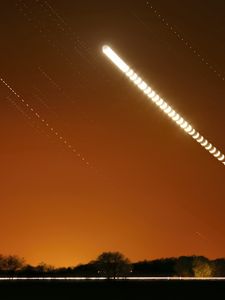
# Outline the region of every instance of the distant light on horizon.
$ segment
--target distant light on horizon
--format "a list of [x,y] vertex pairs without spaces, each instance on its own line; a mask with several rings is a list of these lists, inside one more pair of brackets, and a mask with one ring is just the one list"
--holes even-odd
[[224,165],[225,165],[225,155],[219,150],[211,143],[205,138],[195,129],[191,126],[192,125],[188,122],[181,116],[164,100],[144,81],[143,82],[142,78],[121,59],[118,54],[116,54],[109,46],[105,45],[102,48],[103,53],[131,80],[145,95],[161,109],[164,113],[184,131],[188,134],[202,146],[206,150],[214,157]]

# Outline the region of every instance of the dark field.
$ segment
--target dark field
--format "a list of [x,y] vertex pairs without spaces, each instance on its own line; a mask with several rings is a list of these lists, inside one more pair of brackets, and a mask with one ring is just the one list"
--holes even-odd
[[57,282],[53,281],[35,281],[29,282],[25,281],[19,282],[0,282],[0,300],[15,299],[95,299],[173,299],[177,299],[181,300],[186,299],[209,299],[225,299],[225,281],[142,281],[123,281],[106,281],[102,282],[90,281],[79,282],[67,281],[61,281]]

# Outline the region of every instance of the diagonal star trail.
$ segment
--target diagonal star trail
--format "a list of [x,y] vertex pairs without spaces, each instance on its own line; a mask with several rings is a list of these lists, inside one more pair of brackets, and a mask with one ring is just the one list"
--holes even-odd
[[2,78],[0,78],[0,83],[1,81],[3,85],[9,89],[12,94],[17,97],[17,101],[18,99],[30,112],[36,118],[48,129],[50,133],[54,136],[66,147],[75,154],[76,154],[76,156],[80,158],[83,163],[88,167],[92,168],[92,167],[87,159],[83,156],[70,144],[55,128],[50,125],[46,119],[42,118],[42,117],[28,102],[24,100],[24,98],[20,95]]
[[167,29],[169,31],[188,49],[192,52],[192,54],[198,58],[200,62],[206,66],[207,66],[207,68],[217,76],[220,80],[225,81],[225,76],[219,71],[217,69],[214,65],[209,62],[207,58],[202,55],[199,50],[195,47],[179,32],[178,31],[172,24],[170,24],[162,14],[149,2],[148,0],[147,5],[153,13],[159,20]]

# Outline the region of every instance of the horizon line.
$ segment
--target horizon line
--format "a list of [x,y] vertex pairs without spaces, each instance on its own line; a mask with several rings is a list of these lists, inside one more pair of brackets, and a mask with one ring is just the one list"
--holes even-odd
[[[44,277],[46,276],[38,277],[18,277],[12,276],[14,277],[0,277],[0,281],[103,281],[108,280],[110,279],[107,277],[55,277]],[[135,280],[140,281],[138,280],[145,281],[165,281],[169,280],[178,281],[225,281],[225,277],[184,277],[180,276],[170,277],[155,277],[157,276],[151,277],[133,277],[127,276],[129,277],[123,277],[109,278],[117,281]]]

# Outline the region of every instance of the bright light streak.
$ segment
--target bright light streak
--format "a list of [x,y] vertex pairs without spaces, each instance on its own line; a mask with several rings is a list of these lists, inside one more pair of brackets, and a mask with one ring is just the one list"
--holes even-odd
[[176,113],[173,109],[170,114],[169,112],[169,117],[172,118],[176,115]]
[[223,154],[220,156],[221,157],[217,159],[221,161],[225,160],[225,156]]
[[204,140],[203,136],[199,136],[201,137],[198,139],[197,138],[197,142],[202,143]]
[[213,145],[209,143],[209,144],[206,148],[206,150],[211,150],[212,146]]
[[189,129],[192,128],[190,125],[184,130],[190,135],[193,136],[195,132],[195,129]]
[[214,155],[216,152],[217,150],[214,146],[213,149],[209,151],[210,153]]
[[204,141],[203,141],[201,145],[204,147],[208,144],[208,141],[206,140]]
[[[123,280],[130,281],[168,281],[166,280],[175,281],[224,281],[225,277],[115,277],[117,278],[113,278],[113,280],[118,281],[125,281]],[[106,277],[0,277],[0,281],[104,281],[109,279]]]
[[178,125],[182,125],[184,121],[185,120],[181,117],[177,122]]
[[178,121],[180,117],[179,114],[178,115],[175,111],[175,117],[173,117],[173,119],[176,123]]
[[185,120],[182,125],[181,123],[182,130],[183,129],[184,129],[189,125]]
[[156,100],[160,98],[158,97],[160,96],[156,95],[155,90],[154,92],[151,88],[151,92],[152,93],[148,94],[148,97],[152,99],[152,101],[155,101],[153,102],[158,101]]
[[117,65],[117,66],[122,72],[127,73],[130,69],[128,65],[108,46],[103,46],[103,51],[105,55],[107,55],[110,60],[114,62],[113,63]]
[[200,135],[197,131],[193,136],[194,139],[198,139]]
[[165,109],[165,114],[166,112],[169,116],[169,114],[172,110],[173,109],[169,106]]
[[192,125],[182,117],[171,107],[144,81],[142,79],[136,72],[132,69],[108,46],[103,46],[102,49],[103,52],[123,73],[153,102],[173,121],[185,132],[187,133],[194,139],[206,150],[211,154],[219,161],[225,165],[225,155],[213,145],[191,126]]
[[147,96],[151,91],[151,88],[149,87],[147,87],[144,91],[144,92]]

